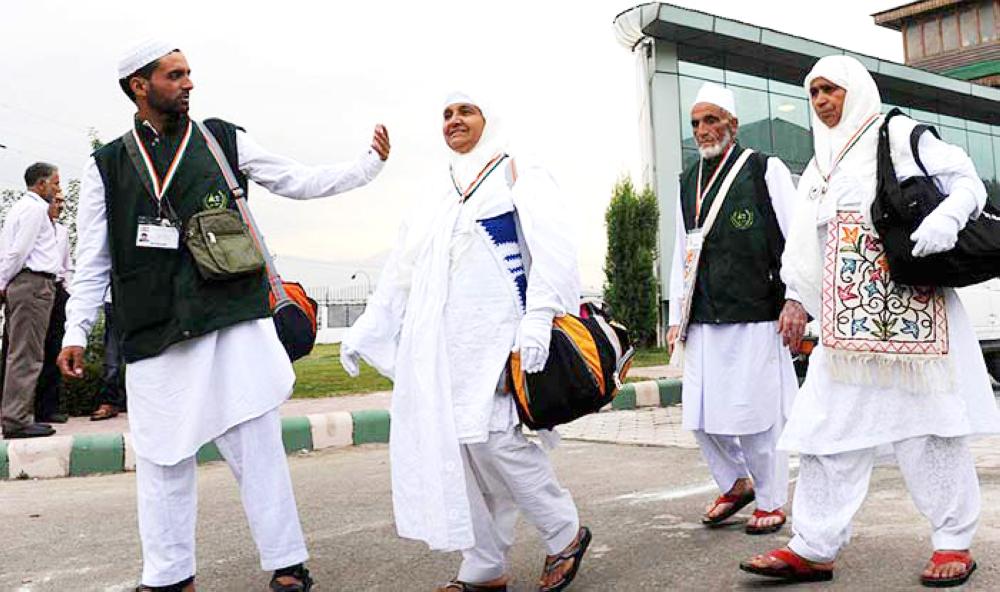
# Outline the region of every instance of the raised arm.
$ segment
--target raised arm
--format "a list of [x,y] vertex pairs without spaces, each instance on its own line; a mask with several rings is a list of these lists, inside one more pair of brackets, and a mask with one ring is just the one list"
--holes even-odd
[[240,169],[251,179],[275,194],[295,199],[309,199],[330,196],[363,186],[375,178],[381,170],[389,153],[389,140],[385,128],[380,125],[375,128],[371,147],[357,160],[329,165],[309,166],[265,150],[245,132],[237,131],[237,145]]

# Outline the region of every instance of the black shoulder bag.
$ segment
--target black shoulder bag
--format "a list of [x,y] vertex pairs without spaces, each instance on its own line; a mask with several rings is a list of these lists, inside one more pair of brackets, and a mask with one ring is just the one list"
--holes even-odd
[[872,207],[873,223],[882,240],[893,279],[904,285],[961,287],[982,282],[1000,276],[1000,209],[988,201],[980,217],[970,220],[960,233],[955,248],[949,251],[924,257],[915,257],[911,254],[915,243],[909,238],[920,224],[947,196],[940,191],[921,160],[918,148],[919,139],[926,130],[939,137],[934,127],[923,124],[916,125],[910,136],[910,145],[915,161],[924,175],[911,177],[899,183],[891,157],[888,124],[892,117],[904,114],[894,107],[887,115],[879,131],[877,158],[877,182],[876,197]]

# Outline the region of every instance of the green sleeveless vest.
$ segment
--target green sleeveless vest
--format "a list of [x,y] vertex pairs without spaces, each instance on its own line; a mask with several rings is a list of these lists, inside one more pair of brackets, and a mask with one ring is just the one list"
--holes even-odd
[[[201,278],[182,240],[177,250],[136,247],[139,217],[160,217],[159,210],[129,157],[123,139],[119,138],[96,151],[94,157],[104,184],[111,266],[111,283],[114,320],[122,336],[122,352],[127,363],[158,355],[172,344],[246,321],[269,316],[268,289],[264,273],[228,281],[209,282]],[[236,207],[226,183],[201,134],[195,126],[185,154],[165,195],[183,226],[194,213],[210,207]],[[137,125],[137,131],[159,174],[163,175],[176,150],[177,138],[165,137],[153,142],[151,132]],[[232,166],[236,171],[236,127],[220,119],[206,122],[219,140]],[[246,180],[241,175],[240,182],[245,188]]]
[[[777,319],[783,306],[785,289],[779,275],[781,254],[784,247],[784,239],[777,221],[765,181],[767,155],[754,153],[736,176],[710,233],[704,243],[692,303],[691,322],[716,324],[770,321]],[[737,144],[703,202],[701,209],[701,220],[694,224],[698,163],[694,163],[681,176],[681,205],[685,228],[689,231],[702,224],[724,179],[741,152],[741,147]],[[702,183],[707,184],[720,158],[704,162]]]

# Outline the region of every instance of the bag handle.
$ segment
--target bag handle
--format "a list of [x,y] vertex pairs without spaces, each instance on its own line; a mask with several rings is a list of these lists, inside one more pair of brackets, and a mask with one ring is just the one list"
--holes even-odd
[[925,131],[930,131],[936,139],[941,139],[939,134],[935,127],[927,124],[919,123],[911,130],[910,141],[910,146],[915,162],[923,173],[926,178],[931,176],[920,158],[918,146],[920,137]]
[[247,204],[244,190],[240,186],[233,171],[216,138],[209,128],[201,121],[196,121],[197,126],[204,137],[208,148],[218,165],[232,194],[235,198],[238,211],[250,231],[251,238],[263,257],[269,285],[277,303],[289,300],[281,279],[277,272],[272,257],[263,240],[259,229]]

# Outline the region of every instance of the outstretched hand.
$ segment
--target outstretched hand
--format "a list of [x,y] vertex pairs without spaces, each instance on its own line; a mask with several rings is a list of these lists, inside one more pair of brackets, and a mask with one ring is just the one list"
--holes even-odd
[[390,152],[390,143],[388,133],[386,127],[381,124],[377,124],[375,127],[371,148],[376,151],[382,161],[386,161]]

